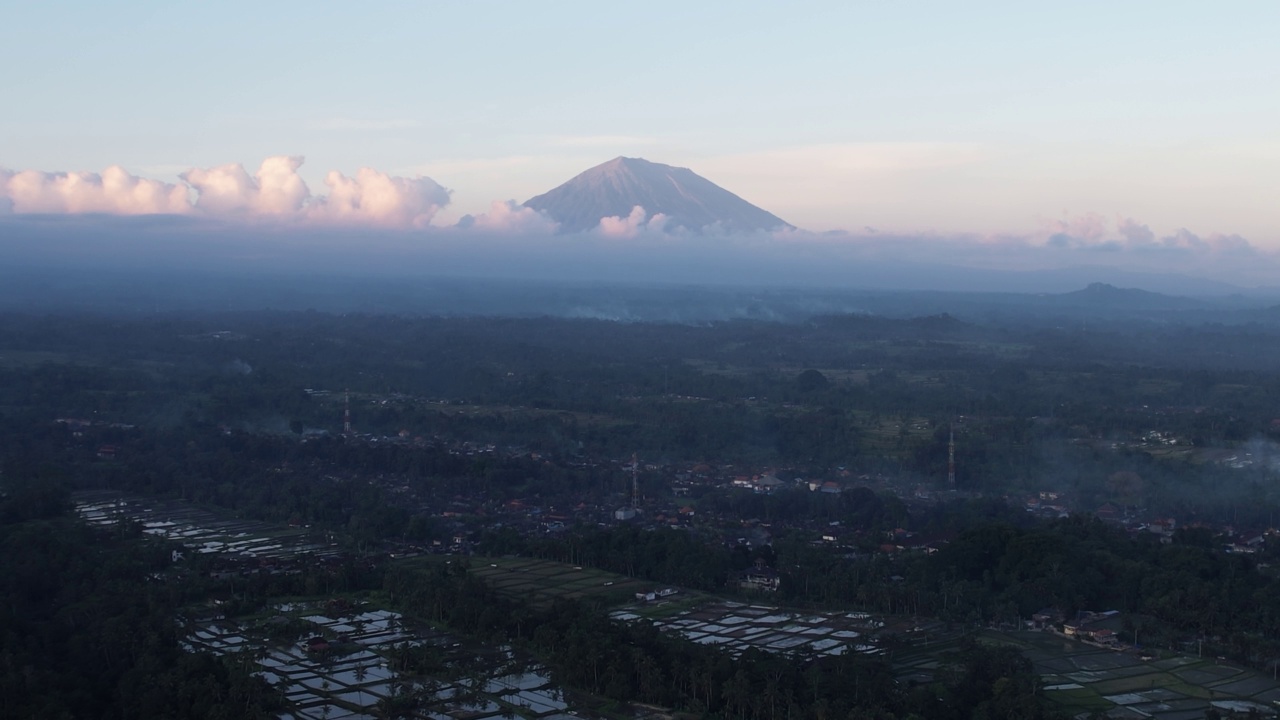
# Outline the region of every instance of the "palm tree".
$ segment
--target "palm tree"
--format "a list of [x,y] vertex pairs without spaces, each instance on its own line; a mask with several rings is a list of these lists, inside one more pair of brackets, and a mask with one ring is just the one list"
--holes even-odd
[[749,709],[751,698],[751,685],[744,671],[740,668],[733,676],[724,683],[722,690],[726,707],[734,716],[742,717],[745,710]]
[[367,676],[367,668],[363,665],[359,665],[353,670],[358,684],[357,691],[360,704],[363,710],[365,703],[363,697],[364,691],[363,684]]

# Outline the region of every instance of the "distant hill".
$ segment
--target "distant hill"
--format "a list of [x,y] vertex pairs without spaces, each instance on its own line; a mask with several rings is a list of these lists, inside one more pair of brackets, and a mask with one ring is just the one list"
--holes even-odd
[[1057,296],[1058,300],[1074,305],[1083,306],[1091,306],[1116,310],[1183,310],[1204,308],[1207,304],[1197,299],[1162,294],[1134,288],[1121,288],[1105,283],[1094,282],[1083,289]]
[[669,217],[667,228],[682,227],[696,232],[713,225],[732,232],[748,232],[793,227],[788,223],[687,169],[651,162],[643,159],[619,157],[589,169],[557,187],[524,203],[528,207],[542,212],[559,223],[563,232],[578,232],[595,228],[603,217],[627,217],[635,206],[643,207],[650,216],[660,213]]

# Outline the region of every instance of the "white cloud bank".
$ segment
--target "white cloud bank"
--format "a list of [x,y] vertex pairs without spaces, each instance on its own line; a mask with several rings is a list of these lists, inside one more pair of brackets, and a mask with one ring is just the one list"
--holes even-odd
[[180,175],[182,183],[168,183],[136,176],[116,165],[101,173],[79,172],[49,173],[31,170],[13,171],[0,168],[0,213],[39,214],[188,215],[235,221],[278,221],[336,225],[357,225],[392,228],[425,227],[450,198],[449,191],[428,177],[396,177],[368,168],[361,168],[353,178],[332,170],[326,176],[327,195],[314,195],[298,172],[305,159],[298,156],[276,156],[267,158],[252,176],[239,163],[186,171]]
[[[651,280],[710,278],[717,282],[813,282],[860,285],[899,281],[884,268],[961,268],[1002,273],[1099,266],[1148,273],[1175,273],[1249,286],[1280,286],[1280,253],[1234,234],[1194,232],[1185,228],[1158,231],[1136,218],[1092,213],[1044,220],[1036,227],[1005,233],[840,231],[817,233],[797,229],[740,234],[712,226],[694,234],[665,215],[637,205],[625,216],[602,217],[592,230],[564,235],[550,217],[512,201],[494,201],[485,212],[464,216],[455,224],[442,223],[438,212],[450,202],[450,192],[428,177],[397,177],[365,167],[352,176],[330,171],[317,195],[299,175],[302,157],[277,156],[266,159],[252,174],[239,164],[186,170],[176,184],[140,177],[114,165],[100,174],[0,170],[0,254],[67,257],[72,246],[88,257],[128,258],[122,247],[149,248],[135,257],[159,257],[168,251],[162,240],[198,235],[211,241],[174,244],[189,257],[218,262],[301,267],[297,249],[305,246],[308,261],[335,271],[367,266],[385,273],[424,269],[447,274],[603,278],[621,270]],[[234,225],[248,225],[264,232],[244,232]]]
[[558,224],[542,213],[510,200],[506,201],[492,201],[489,212],[475,215],[466,215],[459,219],[456,228],[466,230],[484,231],[500,234],[523,234],[542,235],[554,233],[558,230]]
[[1259,255],[1261,251],[1240,235],[1217,233],[1201,236],[1185,228],[1180,228],[1168,235],[1159,236],[1148,225],[1129,217],[1117,216],[1113,227],[1105,217],[1095,212],[1046,222],[1040,233],[1033,235],[1028,239],[1056,248],[1089,250],[1107,252],[1128,251],[1140,253],[1167,253],[1201,255]]
[[101,174],[83,172],[61,173],[46,173],[30,170],[15,172],[0,168],[0,197],[10,212],[60,214],[102,213],[130,215],[137,214],[181,214],[191,210],[187,188],[131,175],[120,166],[111,166]]

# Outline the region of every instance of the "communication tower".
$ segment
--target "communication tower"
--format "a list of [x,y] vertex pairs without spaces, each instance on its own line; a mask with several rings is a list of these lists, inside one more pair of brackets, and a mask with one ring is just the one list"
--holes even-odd
[[625,521],[630,520],[636,517],[638,513],[639,500],[638,495],[638,461],[637,454],[633,453],[631,468],[631,497],[630,504],[615,511],[614,515],[615,519]]
[[948,455],[948,485],[950,490],[956,489],[954,427],[952,426],[949,432]]
[[638,498],[638,461],[637,454],[633,452],[632,465],[632,498],[631,507],[638,510],[639,503]]
[[350,397],[349,390],[344,391],[344,415],[343,432],[346,436],[351,434],[350,398]]

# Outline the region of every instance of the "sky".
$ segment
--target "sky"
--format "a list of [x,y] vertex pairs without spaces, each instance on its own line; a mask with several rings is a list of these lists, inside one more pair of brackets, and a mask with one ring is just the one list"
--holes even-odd
[[[837,233],[852,243],[871,238],[948,238],[992,247],[1013,238],[1034,246],[1198,248],[1215,256],[1245,247],[1269,258],[1280,249],[1280,2],[1196,2],[703,2],[367,2],[0,2],[0,209],[0,213],[186,213],[225,218],[300,218],[309,224],[447,229],[467,215],[490,219],[492,227],[534,226],[510,207],[618,154],[685,166],[812,234]],[[1280,284],[1255,265],[1247,282]]]

